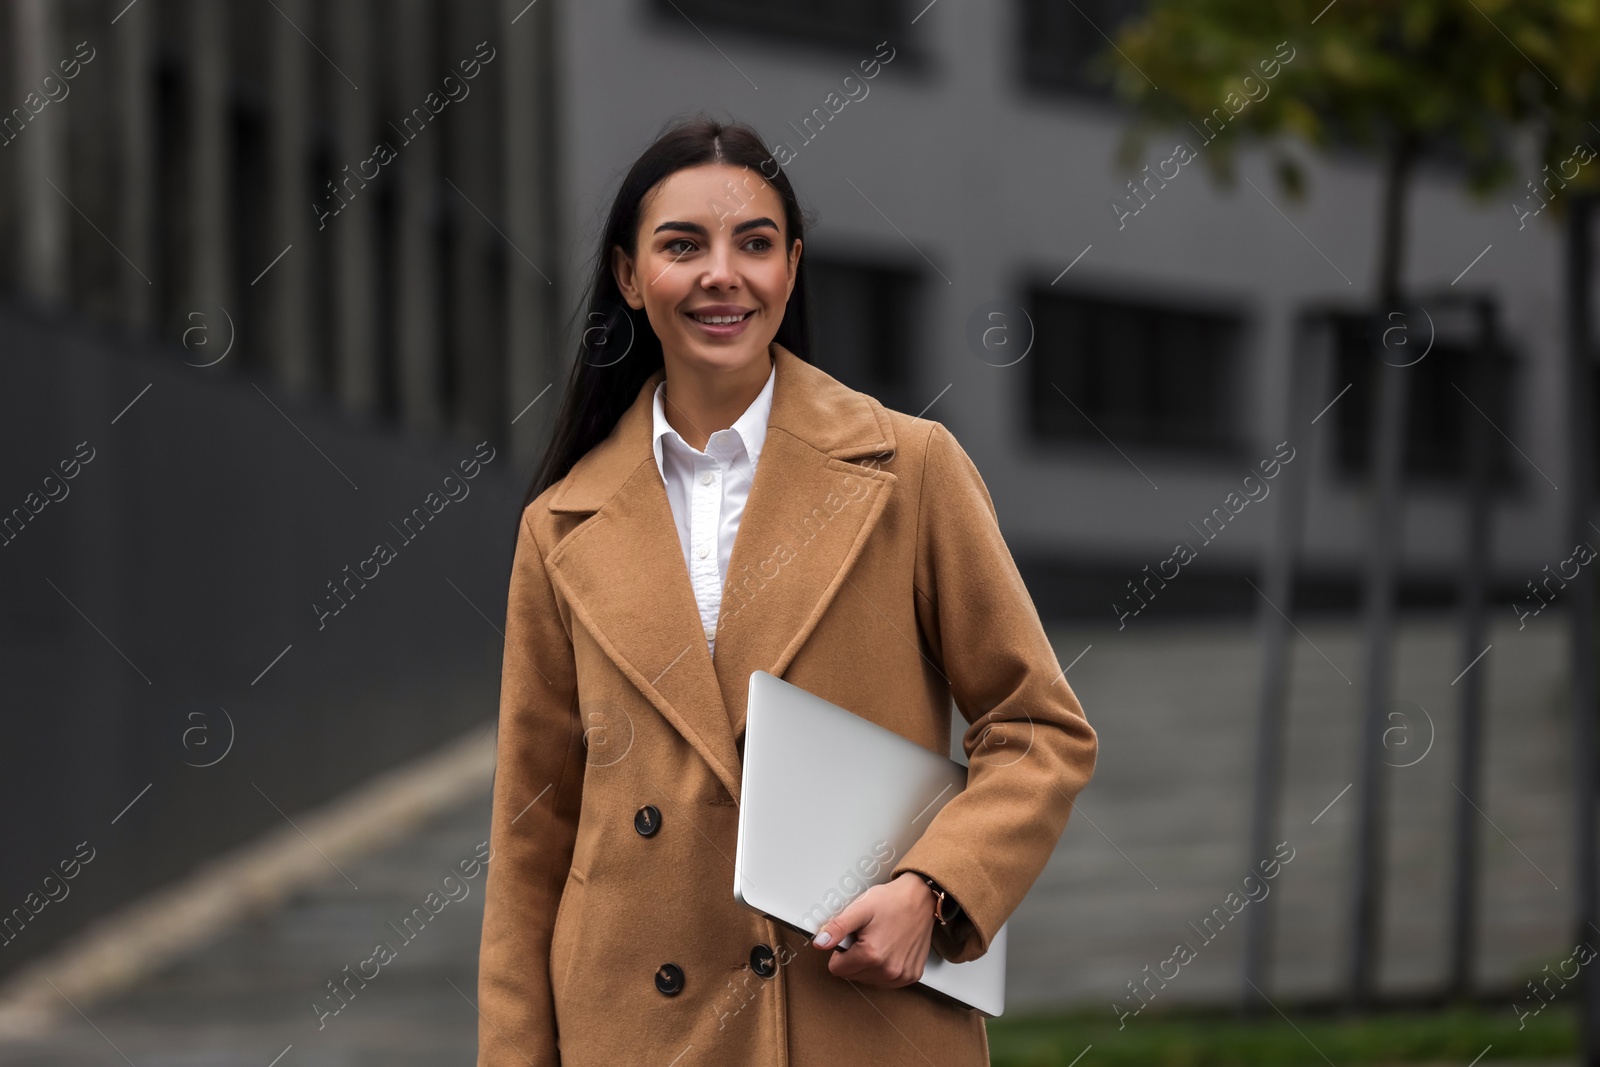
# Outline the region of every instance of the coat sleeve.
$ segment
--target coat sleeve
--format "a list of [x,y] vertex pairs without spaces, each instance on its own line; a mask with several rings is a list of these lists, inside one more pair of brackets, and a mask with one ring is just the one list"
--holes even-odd
[[545,552],[539,547],[525,510],[519,527],[508,594],[490,834],[491,847],[479,959],[479,1067],[552,1067],[560,1063],[549,970],[552,927],[572,859],[584,768],[573,646],[544,564]]
[[980,957],[1041,872],[1066,826],[1074,799],[1092,776],[1098,740],[1064,674],[999,528],[993,503],[976,467],[947,428],[935,422],[926,450],[919,500],[915,592],[919,628],[933,663],[948,680],[957,708],[969,723],[962,744],[969,761],[967,787],[938,813],[893,870],[893,877],[909,869],[935,879],[963,909],[948,927],[935,927],[934,948],[947,961],[963,962]]

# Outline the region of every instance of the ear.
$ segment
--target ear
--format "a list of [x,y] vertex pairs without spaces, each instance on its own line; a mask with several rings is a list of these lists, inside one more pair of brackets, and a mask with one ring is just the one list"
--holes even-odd
[[611,248],[612,270],[624,299],[632,310],[641,310],[644,306],[644,301],[637,285],[637,274],[633,259],[618,244]]
[[788,278],[788,290],[786,296],[791,295],[797,278],[797,269],[802,251],[803,241],[797,238],[789,251],[787,268]]

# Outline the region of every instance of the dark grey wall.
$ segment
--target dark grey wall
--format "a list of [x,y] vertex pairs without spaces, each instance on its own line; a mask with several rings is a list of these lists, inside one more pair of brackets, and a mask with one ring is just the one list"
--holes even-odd
[[[476,441],[448,438],[417,440],[338,414],[321,398],[293,398],[248,374],[185,365],[213,360],[225,341],[226,323],[212,324],[209,348],[163,350],[10,304],[0,307],[0,520],[56,495],[25,522],[15,517],[0,539],[0,912],[0,972],[8,971],[99,914],[261,832],[310,807],[385,768],[422,753],[495,715],[507,575],[523,482],[503,448],[434,515],[452,471],[474,456]],[[357,569],[382,541],[396,553],[338,614],[319,621],[313,602],[333,602],[324,583]],[[45,881],[83,842],[94,856],[70,881]],[[418,507],[431,516],[409,542],[395,528]],[[65,480],[59,463],[93,455]]]

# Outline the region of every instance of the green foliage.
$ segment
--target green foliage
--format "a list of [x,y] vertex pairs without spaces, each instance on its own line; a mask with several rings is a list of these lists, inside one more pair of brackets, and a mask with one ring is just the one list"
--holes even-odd
[[[1464,164],[1468,189],[1482,196],[1519,175],[1510,147],[1513,131],[1522,126],[1537,130],[1542,163],[1566,160],[1582,136],[1600,146],[1600,131],[1587,125],[1600,99],[1600,7],[1591,0],[1230,0],[1152,0],[1147,16],[1126,26],[1090,66],[1136,108],[1119,151],[1119,161],[1130,168],[1144,158],[1144,142],[1153,130],[1176,128],[1205,159],[1214,176],[1226,184],[1233,181],[1233,152],[1246,136],[1269,143],[1283,189],[1296,196],[1305,188],[1303,168],[1293,149],[1296,143],[1322,151],[1351,150],[1390,153],[1401,143],[1439,148]],[[1600,187],[1600,164],[1584,168],[1575,182]],[[1280,46],[1292,59],[1271,65]]]
[[[1600,130],[1590,116],[1600,115],[1600,7],[1591,0],[1542,0],[1533,7],[1554,10],[1548,33],[1531,34],[1519,42],[1531,63],[1548,75],[1548,80],[1529,81],[1537,123],[1539,158],[1536,165],[1560,174],[1572,187],[1590,192],[1600,191],[1600,161],[1574,168],[1570,162],[1578,145],[1600,150]],[[1556,218],[1562,218],[1567,197],[1556,197],[1551,206]]]
[[1078,1067],[1304,1067],[1331,1061],[1339,1066],[1468,1063],[1492,1045],[1481,1061],[1482,1066],[1498,1060],[1571,1057],[1577,1048],[1576,1019],[1567,1006],[1555,1004],[1521,1030],[1511,1007],[1380,1014],[1349,1018],[1296,1016],[1292,1024],[1274,1012],[1254,1023],[1231,1016],[1149,1015],[1130,1019],[1121,1031],[1110,1012],[1047,1017],[1005,1017],[987,1022],[994,1067],[1066,1067],[1089,1045],[1094,1046]]

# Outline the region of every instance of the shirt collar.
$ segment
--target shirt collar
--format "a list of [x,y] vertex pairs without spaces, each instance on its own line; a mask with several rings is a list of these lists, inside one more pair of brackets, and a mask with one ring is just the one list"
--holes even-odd
[[[737,434],[749,457],[753,472],[765,441],[772,404],[776,370],[775,361],[769,368],[769,374],[761,391],[731,427]],[[652,443],[657,466],[665,482],[665,464],[663,452],[663,438],[669,436],[686,448],[690,447],[665,418],[663,395],[667,383],[664,379],[657,385],[653,395],[653,420]]]

